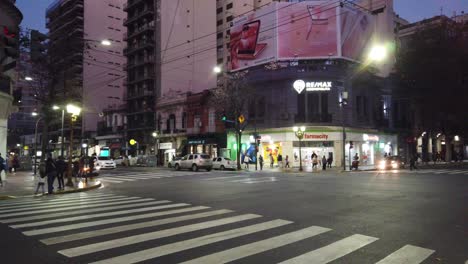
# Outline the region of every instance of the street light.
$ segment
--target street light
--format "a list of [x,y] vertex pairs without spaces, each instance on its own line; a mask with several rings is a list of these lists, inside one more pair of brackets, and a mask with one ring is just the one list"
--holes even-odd
[[64,116],[65,110],[63,107],[62,109],[59,106],[55,105],[51,108],[54,110],[59,110],[60,108],[62,111],[61,120],[61,155],[63,158],[64,154]]
[[112,45],[111,41],[110,41],[106,39],[105,39],[101,41],[101,45],[106,46],[111,46]]
[[216,66],[213,68],[213,72],[217,74],[221,73],[222,72],[222,68],[220,66]]
[[29,76],[26,76],[25,79],[27,81],[33,81],[33,78]]
[[[36,122],[35,131],[34,151],[34,175],[36,175],[37,171],[37,139],[37,135],[38,125],[42,118],[43,117],[39,117]],[[32,116],[38,116],[38,113],[33,111]]]
[[69,153],[68,168],[67,177],[67,181],[66,185],[71,187],[75,186],[74,185],[72,181],[72,163],[73,143],[73,130],[74,132],[73,126],[74,122],[79,114],[81,113],[81,108],[71,104],[66,105],[67,113],[71,114],[70,125],[70,136]]
[[295,126],[293,128],[294,133],[295,131],[295,136],[298,138],[299,142],[299,154],[300,164],[299,171],[303,171],[302,164],[302,140],[304,136],[304,133],[306,129],[304,126],[299,127]]
[[369,60],[377,62],[383,61],[387,56],[387,50],[385,46],[383,45],[376,45],[372,47],[368,55]]
[[346,161],[345,156],[346,149],[345,148],[346,137],[345,122],[344,107],[347,103],[348,99],[348,93],[347,91],[343,91],[341,94],[341,98],[340,103],[339,101],[341,107],[342,127],[342,142],[343,140],[342,149],[342,163],[343,169],[345,172],[346,168],[345,161]]
[[155,149],[156,163],[156,167],[158,164],[159,145],[158,132],[157,133],[156,131],[152,133],[152,136],[155,140]]

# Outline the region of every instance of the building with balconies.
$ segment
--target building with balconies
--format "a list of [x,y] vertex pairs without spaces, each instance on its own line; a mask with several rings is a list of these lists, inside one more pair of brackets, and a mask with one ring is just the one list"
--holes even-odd
[[[123,22],[125,15],[123,8],[125,0],[96,1],[92,0],[55,0],[46,11],[46,25],[49,30],[49,53],[52,63],[59,65],[64,65],[63,70],[57,74],[55,89],[58,98],[56,104],[61,105],[71,102],[78,104],[83,108],[81,116],[76,127],[76,137],[84,141],[92,138],[96,135],[103,111],[113,104],[122,104],[124,99],[124,82],[126,78],[126,72],[124,68],[126,58],[123,53],[124,45],[123,37],[126,32]],[[53,125],[55,132],[52,141],[59,141],[59,123]]]

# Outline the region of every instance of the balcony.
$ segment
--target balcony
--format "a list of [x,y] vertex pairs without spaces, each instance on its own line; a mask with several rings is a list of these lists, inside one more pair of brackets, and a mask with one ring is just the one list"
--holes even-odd
[[128,81],[128,84],[133,84],[144,81],[149,80],[153,80],[155,78],[154,74],[144,74],[144,75],[136,77],[135,79],[131,80]]
[[154,96],[154,91],[150,90],[141,90],[143,91],[134,92],[136,93],[130,93],[130,91],[127,97],[127,100],[131,100],[143,97]]
[[155,44],[153,40],[149,40],[147,41],[143,41],[135,45],[129,45],[128,48],[124,49],[124,55],[129,55],[142,49],[149,48],[154,48]]
[[139,19],[148,15],[154,15],[154,9],[153,7],[149,7],[147,8],[146,8],[141,12],[135,14],[131,17],[124,19],[124,21],[123,25],[126,26],[131,23]]
[[124,70],[128,70],[145,65],[146,64],[154,64],[154,57],[150,56],[152,57],[147,57],[142,60],[139,60],[135,62],[129,63],[126,66]]
[[133,38],[146,31],[153,31],[155,30],[154,26],[154,22],[150,22],[150,23],[144,25],[140,27],[133,32],[128,32],[127,40]]

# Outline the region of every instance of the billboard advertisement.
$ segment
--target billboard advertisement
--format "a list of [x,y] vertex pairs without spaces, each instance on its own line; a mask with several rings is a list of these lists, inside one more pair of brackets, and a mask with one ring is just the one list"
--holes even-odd
[[281,3],[277,5],[278,23],[278,49],[277,53],[280,60],[303,58],[303,59],[325,57],[338,55],[337,46],[337,25],[336,4],[327,4],[321,1],[306,1],[296,4]]
[[276,5],[271,4],[255,12],[236,18],[233,22],[230,31],[230,55],[231,59],[230,66],[230,70],[238,70],[270,62],[276,60],[276,36],[277,32],[276,27]]
[[371,40],[373,34],[376,29],[374,16],[352,4],[345,4],[341,7],[338,2],[322,1],[305,1],[301,2],[283,2],[273,3],[247,15],[234,19],[230,32],[230,69],[234,71],[274,61],[307,59],[332,58],[341,57],[352,60],[361,61]]

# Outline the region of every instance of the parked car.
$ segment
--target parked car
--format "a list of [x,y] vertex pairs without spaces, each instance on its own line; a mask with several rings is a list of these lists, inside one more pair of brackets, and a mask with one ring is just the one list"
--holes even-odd
[[193,171],[197,171],[200,169],[206,169],[207,171],[211,171],[213,164],[211,159],[209,155],[205,154],[188,154],[179,160],[175,162],[174,167],[176,170],[185,169],[190,169]]
[[404,168],[404,164],[405,165],[401,157],[399,156],[389,156],[380,161],[378,165],[378,169],[383,170],[395,169],[399,169]]
[[168,164],[168,168],[174,168],[177,161],[181,160],[181,157],[177,157],[173,158],[173,160],[169,161]]
[[213,163],[213,169],[217,169],[222,170],[230,169],[235,170],[237,166],[235,162],[228,158],[222,157],[217,157],[219,158],[214,158],[212,159]]
[[95,167],[97,171],[104,169],[114,169],[116,168],[116,164],[114,160],[113,160],[109,157],[104,157],[98,156],[100,157],[96,157],[95,163]]

